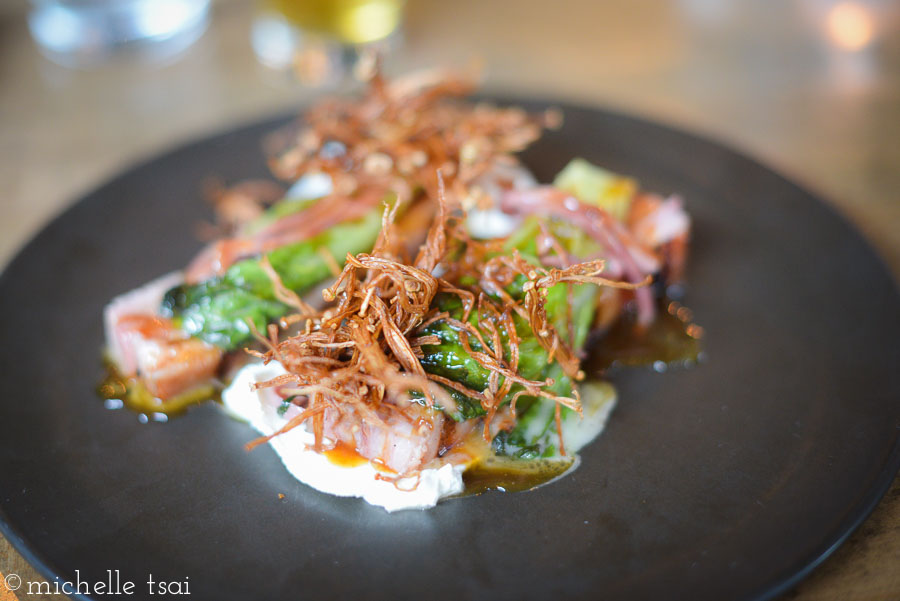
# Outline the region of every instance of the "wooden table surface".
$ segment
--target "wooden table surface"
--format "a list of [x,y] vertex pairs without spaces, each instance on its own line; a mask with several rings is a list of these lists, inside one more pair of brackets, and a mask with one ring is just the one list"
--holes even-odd
[[[481,58],[487,66],[487,90],[551,97],[628,112],[697,132],[744,151],[821,194],[867,236],[897,276],[900,272],[900,11],[885,1],[858,2],[856,13],[827,0],[768,2],[724,0],[620,0],[598,2],[515,0],[477,1],[410,0],[404,44],[388,65],[394,70]],[[85,192],[129,165],[187,140],[290,109],[313,95],[288,77],[258,66],[251,49],[248,33],[255,5],[238,0],[216,2],[210,29],[180,60],[167,65],[138,64],[124,56],[91,71],[70,71],[43,60],[31,42],[20,10],[0,7],[0,263],[4,264],[42,225]],[[896,484],[862,527],[785,599],[893,601],[900,599],[900,485]],[[0,539],[0,572],[32,580],[40,578],[5,540]],[[867,32],[872,40],[857,51],[845,48],[865,40]]]

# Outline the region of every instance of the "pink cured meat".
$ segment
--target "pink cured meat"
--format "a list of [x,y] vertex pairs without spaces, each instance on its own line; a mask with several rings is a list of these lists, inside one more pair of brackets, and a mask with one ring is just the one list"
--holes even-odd
[[383,424],[372,423],[359,417],[356,413],[342,416],[334,409],[326,409],[324,433],[326,437],[352,445],[360,455],[371,461],[380,463],[399,474],[406,474],[419,469],[437,456],[444,419],[442,414],[412,403],[400,412],[389,411],[380,413]]
[[124,376],[138,377],[152,395],[164,400],[169,399],[214,377],[222,357],[221,350],[198,339],[191,338],[174,326],[171,321],[157,315],[165,291],[182,282],[181,273],[172,273],[157,279],[137,289],[113,299],[104,310],[104,320],[109,358]]
[[[325,411],[323,435],[332,443],[340,442],[349,446],[366,459],[386,467],[399,474],[408,474],[424,467],[437,456],[444,424],[443,414],[413,403],[404,408],[394,406],[390,409],[382,408],[379,413],[382,424],[367,420],[355,412],[342,413],[330,408]],[[263,388],[259,390],[261,401],[271,411],[281,405],[282,397],[275,388]],[[284,413],[283,418],[288,421],[301,413],[303,409],[295,404]],[[312,428],[311,422],[306,422],[303,427]]]
[[154,316],[158,315],[163,296],[171,288],[183,282],[182,272],[172,272],[156,279],[138,288],[114,298],[104,309],[104,323],[108,358],[113,362],[124,375],[135,375],[137,367],[137,343],[129,333],[118,328],[119,322],[123,316],[140,314]]

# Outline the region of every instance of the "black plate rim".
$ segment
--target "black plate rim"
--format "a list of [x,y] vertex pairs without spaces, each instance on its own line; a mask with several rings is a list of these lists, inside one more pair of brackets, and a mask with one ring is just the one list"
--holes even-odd
[[[807,182],[798,183],[798,179],[766,164],[744,149],[739,150],[727,142],[721,142],[707,133],[694,133],[662,121],[638,116],[604,106],[595,106],[538,96],[508,95],[480,96],[475,98],[504,104],[536,106],[561,109],[564,115],[570,110],[589,112],[611,117],[641,126],[650,126],[666,133],[711,147],[731,160],[740,161],[752,168],[773,175],[783,184],[810,198],[834,218],[842,222],[859,243],[863,245],[882,270],[889,275],[895,295],[900,299],[900,284],[881,253],[862,233],[853,221],[836,208],[834,203]],[[884,468],[847,517],[835,527],[812,552],[756,591],[749,591],[745,601],[770,601],[797,585],[834,553],[872,513],[886,494],[900,472],[900,430],[898,432]],[[64,220],[86,200],[127,179],[140,170],[151,168],[170,154],[190,151],[214,140],[230,136],[239,136],[243,131],[260,127],[276,127],[296,119],[307,106],[302,104],[294,110],[284,111],[265,117],[244,121],[235,127],[218,130],[183,141],[134,159],[123,168],[68,203],[63,211],[48,221],[13,255],[0,272],[0,288],[5,284],[11,267],[22,259],[32,247],[40,244],[48,229]],[[11,522],[0,503],[0,532],[29,564],[48,581],[62,583],[61,572],[32,547]],[[94,597],[78,593],[68,596],[81,601],[95,601]]]

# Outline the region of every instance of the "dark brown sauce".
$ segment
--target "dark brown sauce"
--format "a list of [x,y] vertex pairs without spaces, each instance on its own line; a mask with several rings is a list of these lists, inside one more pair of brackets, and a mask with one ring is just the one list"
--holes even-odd
[[516,492],[531,490],[549,482],[565,474],[577,466],[577,459],[545,459],[525,460],[492,456],[484,458],[463,473],[464,491],[457,496],[477,495],[487,491]]
[[452,452],[456,456],[450,461],[464,463],[470,465],[463,474],[464,490],[453,497],[460,497],[480,494],[487,491],[516,492],[534,489],[561,476],[577,466],[577,457],[527,460],[495,455],[491,447],[484,439],[480,429],[475,429],[460,447]]
[[645,329],[638,327],[634,314],[627,314],[617,321],[606,333],[592,341],[585,369],[586,373],[603,373],[611,368],[651,366],[658,371],[663,371],[669,366],[694,364],[701,358],[703,329],[694,323],[691,310],[676,301],[664,299],[660,302],[656,320]]
[[[163,415],[168,416],[182,413],[187,410],[190,406],[207,401],[218,401],[220,389],[211,383],[198,386],[187,392],[177,395],[173,398],[164,400],[152,395],[138,379],[125,376],[110,362],[104,362],[106,374],[97,388],[97,394],[106,402],[106,406],[110,408],[117,408],[122,405],[136,412],[147,415]],[[110,403],[116,401],[121,404]]]

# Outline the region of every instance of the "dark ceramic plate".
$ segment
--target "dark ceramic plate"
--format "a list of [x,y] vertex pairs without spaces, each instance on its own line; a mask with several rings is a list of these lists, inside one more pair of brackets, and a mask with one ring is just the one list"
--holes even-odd
[[187,582],[193,600],[369,599],[768,599],[795,583],[839,545],[876,505],[900,466],[900,296],[885,268],[857,232],[813,196],[766,168],[715,144],[638,119],[568,107],[566,125],[529,149],[524,159],[545,182],[575,155],[635,176],[649,189],[682,193],[696,222],[687,301],[706,330],[707,361],[698,368],[659,374],[644,369],[616,376],[621,400],[604,435],[584,451],[581,468],[558,482],[528,493],[493,493],[445,502],[431,511],[388,514],[359,500],[327,497],[292,480],[270,449],[242,450],[255,433],[209,404],[165,424],[141,424],[130,411],[107,411],[93,393],[101,374],[101,309],[109,298],[184,264],[198,247],[193,227],[208,214],[198,195],[202,180],[214,174],[234,180],[265,174],[259,141],[277,122],[259,124],[181,148],[129,171],[90,195],[49,225],[10,265],[0,280],[0,365],[0,515],[5,535],[47,577],[97,582],[111,569],[137,584],[132,598],[148,598],[147,579]]

